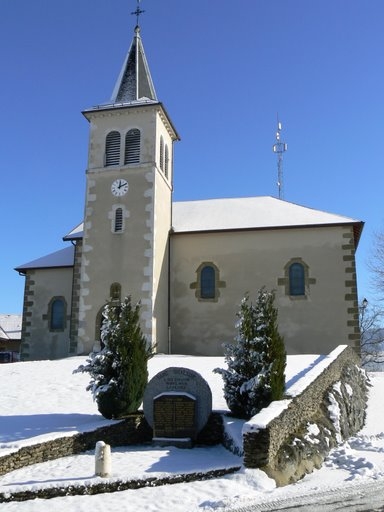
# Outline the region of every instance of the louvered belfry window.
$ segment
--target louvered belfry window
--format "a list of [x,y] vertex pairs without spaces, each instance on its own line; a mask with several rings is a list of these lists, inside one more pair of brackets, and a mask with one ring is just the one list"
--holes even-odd
[[124,163],[125,165],[139,163],[140,161],[140,149],[141,137],[140,130],[136,129],[132,129],[127,132],[125,140],[125,156]]
[[106,138],[105,162],[105,166],[118,165],[120,162],[120,151],[121,137],[119,131],[113,131],[109,132]]
[[165,145],[165,160],[164,173],[166,178],[168,178],[169,160],[169,156],[168,145]]
[[115,212],[114,231],[115,232],[121,232],[123,229],[123,210],[120,206],[119,208],[116,208]]
[[160,138],[160,168],[163,172],[164,170],[164,141],[162,135]]

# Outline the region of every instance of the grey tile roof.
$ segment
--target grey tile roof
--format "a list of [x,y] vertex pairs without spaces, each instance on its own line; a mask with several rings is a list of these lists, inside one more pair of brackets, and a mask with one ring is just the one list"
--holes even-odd
[[22,273],[29,269],[47,268],[68,267],[73,266],[74,262],[74,247],[72,245],[58,251],[54,252],[32,261],[19,266],[14,269]]
[[137,25],[135,29],[135,34],[114,89],[110,103],[127,103],[138,100],[141,98],[147,98],[151,100],[157,100],[156,94],[149,69],[140,35],[140,29]]

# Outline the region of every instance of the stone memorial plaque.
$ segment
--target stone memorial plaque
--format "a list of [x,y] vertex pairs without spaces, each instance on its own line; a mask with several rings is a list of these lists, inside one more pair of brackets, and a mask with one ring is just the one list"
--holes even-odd
[[[209,385],[198,372],[184,367],[170,367],[160,372],[151,379],[146,388],[143,401],[144,414],[148,423],[154,430],[154,437],[171,437],[170,432],[178,433],[172,437],[183,437],[182,432],[193,431],[193,436],[184,436],[194,438],[206,424],[212,411],[212,395]],[[160,432],[167,433],[160,436]]]
[[175,393],[162,393],[153,399],[153,429],[155,438],[189,438],[194,439],[196,432],[196,398],[186,393],[173,392]]

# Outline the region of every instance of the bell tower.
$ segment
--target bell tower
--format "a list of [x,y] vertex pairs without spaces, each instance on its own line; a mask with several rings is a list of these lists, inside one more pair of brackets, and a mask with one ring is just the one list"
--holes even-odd
[[134,302],[141,301],[142,329],[149,342],[156,342],[159,351],[168,351],[168,266],[169,234],[171,226],[173,167],[173,143],[178,139],[178,135],[162,103],[158,101],[147,62],[140,34],[140,27],[136,25],[133,39],[112,95],[110,102],[90,108],[83,112],[90,125],[88,161],[86,173],[86,188],[79,302],[79,329],[78,352],[89,352],[100,340],[101,311],[106,303],[120,300],[130,294]]

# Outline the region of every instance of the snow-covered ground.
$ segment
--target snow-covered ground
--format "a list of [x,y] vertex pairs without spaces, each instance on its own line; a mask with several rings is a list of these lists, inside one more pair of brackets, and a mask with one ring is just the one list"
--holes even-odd
[[[370,374],[372,384],[366,425],[358,435],[332,451],[322,469],[316,471],[296,484],[282,488],[276,488],[274,482],[259,470],[242,469],[235,474],[207,481],[171,485],[90,496],[68,497],[1,504],[1,512],[51,512],[78,512],[87,511],[100,512],[109,509],[144,511],[224,511],[254,503],[270,502],[331,489],[343,489],[344,493],[348,485],[373,482],[384,478],[384,404],[381,396],[384,383],[384,374]],[[109,422],[100,416],[90,394],[84,391],[90,376],[71,372],[83,362],[85,358],[71,358],[59,361],[47,361],[1,365],[0,374],[3,390],[0,399],[0,455],[14,451],[21,446],[97,427]],[[163,448],[135,447],[112,449],[112,478],[124,479],[157,477],[226,467],[241,466],[241,459],[220,446],[185,450],[169,447]],[[88,453],[32,466],[0,476],[0,493],[18,490],[85,482],[92,483],[101,479],[94,476],[94,454]],[[212,368],[224,366],[223,358],[197,358],[186,356],[159,356],[150,361],[150,377],[168,366],[185,366],[199,371],[209,383],[213,392],[214,410],[226,411],[226,405],[222,395],[222,381],[220,376],[212,373]],[[318,356],[289,356],[286,374],[287,384],[293,387],[299,377],[319,361]],[[231,420],[234,431],[240,432],[242,423]]]

